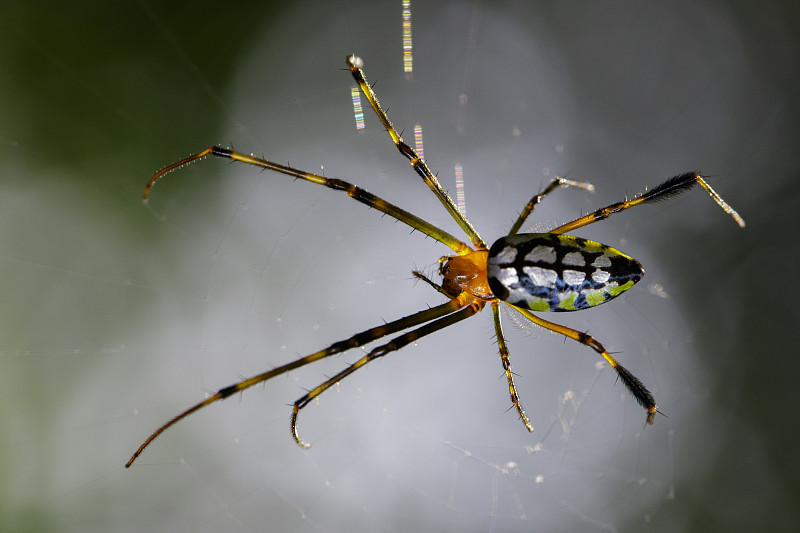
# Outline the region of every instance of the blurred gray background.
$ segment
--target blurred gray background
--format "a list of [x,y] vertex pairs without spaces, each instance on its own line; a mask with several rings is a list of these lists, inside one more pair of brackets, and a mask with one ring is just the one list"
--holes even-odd
[[[726,2],[412,2],[413,74],[402,72],[402,2],[194,3],[6,3],[0,23],[0,288],[0,530],[29,531],[796,531],[800,524],[794,384],[798,377],[793,280],[798,253],[790,240],[800,196],[797,177],[798,9],[791,1],[732,7]],[[700,170],[748,222],[742,231],[700,190],[654,206],[638,208],[578,232],[636,256],[647,270],[645,281],[608,306],[553,319],[593,334],[651,387],[665,416],[644,428],[644,414],[590,349],[539,330],[526,331],[505,320],[519,392],[537,431],[528,435],[509,406],[488,312],[376,362],[343,382],[301,413],[300,431],[313,448],[300,450],[289,436],[290,403],[361,355],[358,351],[311,366],[199,412],[161,436],[128,471],[122,465],[151,431],[205,394],[380,323],[441,303],[441,296],[408,278],[413,267],[433,272],[445,248],[331,190],[218,160],[203,161],[169,175],[153,189],[150,210],[139,202],[145,182],[157,169],[213,144],[227,145],[314,172],[347,179],[457,234],[457,229],[367,111],[365,130],[356,131],[344,57],[357,51],[389,115],[410,141],[415,124],[423,127],[425,158],[448,190],[455,191],[454,166],[463,167],[467,215],[488,242],[504,234],[525,202],[556,173],[595,183],[597,192],[557,191],[533,214],[528,231],[545,230],[685,171]]]

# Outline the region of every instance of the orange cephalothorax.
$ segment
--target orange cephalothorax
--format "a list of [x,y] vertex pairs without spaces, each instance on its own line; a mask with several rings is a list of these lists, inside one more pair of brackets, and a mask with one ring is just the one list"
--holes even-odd
[[446,292],[454,297],[462,292],[466,292],[479,299],[488,300],[496,299],[489,286],[486,270],[488,250],[477,250],[461,256],[455,256],[443,258],[441,272],[443,277],[442,286]]

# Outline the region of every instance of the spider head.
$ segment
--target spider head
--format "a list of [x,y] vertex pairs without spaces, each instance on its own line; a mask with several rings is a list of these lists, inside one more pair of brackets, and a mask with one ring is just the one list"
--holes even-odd
[[448,295],[454,297],[465,291],[478,299],[487,300],[496,299],[489,286],[486,270],[488,254],[488,250],[477,250],[461,256],[443,257],[440,261],[440,273],[443,278],[442,287]]

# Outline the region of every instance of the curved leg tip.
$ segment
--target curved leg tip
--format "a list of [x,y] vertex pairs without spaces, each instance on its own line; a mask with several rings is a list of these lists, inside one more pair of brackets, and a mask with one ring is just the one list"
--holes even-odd
[[299,412],[300,408],[297,404],[293,408],[291,419],[291,432],[294,439],[299,446],[305,449],[311,448],[311,445],[303,441],[299,436],[297,429],[297,419]]

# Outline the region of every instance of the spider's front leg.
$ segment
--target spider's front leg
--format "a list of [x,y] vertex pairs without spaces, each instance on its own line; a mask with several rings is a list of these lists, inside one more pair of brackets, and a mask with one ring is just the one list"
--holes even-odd
[[305,448],[311,447],[300,438],[297,428],[297,421],[300,410],[306,406],[326,390],[368,363],[389,353],[397,351],[409,344],[425,336],[455,324],[472,316],[483,309],[485,302],[474,298],[466,292],[462,293],[452,300],[462,306],[458,311],[433,321],[399,336],[382,345],[375,348],[366,355],[310,391],[295,402],[293,407],[291,419],[291,429],[293,437],[299,445]]
[[[294,360],[265,372],[220,389],[215,393],[169,420],[150,435],[131,457],[125,465],[128,469],[144,450],[162,433],[184,418],[211,404],[232,396],[258,384],[263,383],[275,377],[345,351],[368,344],[388,335],[417,326],[424,323],[437,324],[442,317],[448,318],[456,315],[472,302],[472,297],[464,293],[445,303],[361,332],[341,341],[335,343],[322,350]],[[292,416],[292,432],[299,444],[303,445],[296,433],[296,423],[297,409]],[[334,381],[323,388],[319,387],[311,392],[317,396]],[[412,330],[412,334],[420,330]],[[391,346],[392,342],[384,346]]]
[[407,158],[414,169],[417,173],[429,187],[454,220],[469,237],[476,249],[486,249],[486,245],[476,230],[469,221],[459,210],[452,198],[443,188],[436,177],[430,170],[424,160],[418,156],[414,150],[406,144],[389,119],[378,100],[377,96],[367,81],[363,69],[364,64],[362,59],[354,54],[347,56],[346,61],[353,77],[394,143],[402,155]]

